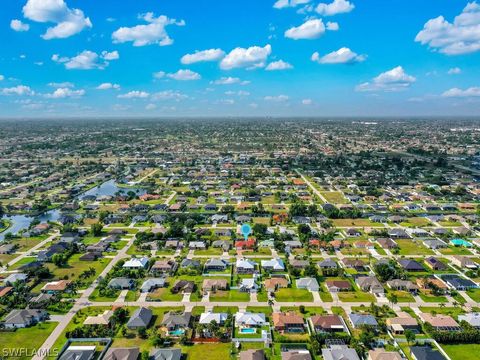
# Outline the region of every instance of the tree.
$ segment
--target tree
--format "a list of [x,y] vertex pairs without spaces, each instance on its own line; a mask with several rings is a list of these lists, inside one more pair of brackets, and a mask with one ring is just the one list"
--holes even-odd
[[100,223],[96,223],[91,225],[91,232],[93,236],[100,236],[102,232],[103,228],[103,225]]
[[61,267],[65,265],[67,260],[65,256],[62,254],[54,254],[52,257],[52,261],[57,267]]
[[140,338],[145,339],[147,338],[147,333],[146,328],[142,326],[138,329],[138,333]]
[[407,329],[406,331],[405,329],[405,336],[408,344],[414,343],[416,339],[416,335],[415,334],[411,329]]

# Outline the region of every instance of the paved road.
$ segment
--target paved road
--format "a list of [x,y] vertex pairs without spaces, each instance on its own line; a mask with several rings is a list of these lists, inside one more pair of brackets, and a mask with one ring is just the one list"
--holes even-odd
[[[134,237],[128,241],[127,245],[120,250],[97,278],[88,288],[83,291],[80,298],[78,298],[71,310],[64,316],[53,331],[41,346],[42,351],[38,351],[38,354],[46,354],[52,347],[78,311],[82,308],[89,305],[90,303],[88,299],[98,285],[98,278],[104,278],[118,261],[124,258],[129,257],[126,253],[135,240]],[[32,358],[32,360],[40,360],[44,358],[42,355],[37,355]]]
[[11,266],[18,262],[24,258],[31,255],[37,250],[41,248],[46,244],[54,239],[58,236],[58,232],[55,232],[55,233],[32,248],[26,252],[23,253],[19,256],[11,260],[8,264],[8,266]]
[[316,195],[325,203],[329,203],[329,202],[313,185],[299,170],[294,170],[296,171],[298,175],[300,175],[302,179],[310,188],[314,193]]

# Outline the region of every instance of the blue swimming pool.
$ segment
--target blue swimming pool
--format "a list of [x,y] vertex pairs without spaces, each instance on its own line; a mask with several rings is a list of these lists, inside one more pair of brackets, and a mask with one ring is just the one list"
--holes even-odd
[[182,336],[185,332],[185,330],[183,329],[176,329],[178,330],[171,331],[168,333],[172,336]]
[[256,329],[252,328],[242,328],[241,330],[240,328],[240,333],[245,334],[254,334],[256,333]]

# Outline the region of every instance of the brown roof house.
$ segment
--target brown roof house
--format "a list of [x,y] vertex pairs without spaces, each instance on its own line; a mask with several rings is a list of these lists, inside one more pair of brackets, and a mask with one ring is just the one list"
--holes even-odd
[[265,289],[269,292],[273,292],[280,288],[287,288],[288,286],[288,281],[286,278],[282,277],[273,277],[275,278],[270,278],[265,280],[264,283]]
[[317,332],[341,332],[345,331],[345,326],[343,321],[340,316],[333,314],[327,315],[318,315],[312,316],[309,320],[313,328]]
[[283,332],[300,333],[305,332],[305,325],[303,317],[294,312],[286,312],[288,313],[281,312],[277,312],[272,314],[272,318],[275,330],[278,331]]
[[351,290],[352,286],[350,282],[346,280],[326,280],[326,285],[329,291],[332,292],[347,291]]
[[409,329],[414,331],[418,331],[419,327],[417,322],[415,318],[414,318],[409,314],[405,312],[399,312],[397,317],[391,318],[386,319],[386,324],[392,333],[399,335],[404,334],[405,330]]
[[435,316],[429,313],[420,313],[419,316],[422,321],[426,323],[430,323],[435,330],[458,331],[460,330],[460,326],[451,316],[439,314],[435,315]]
[[203,282],[202,287],[202,291],[203,289],[204,293],[211,291],[216,292],[214,291],[221,290],[227,290],[228,288],[228,283],[226,279],[205,279]]

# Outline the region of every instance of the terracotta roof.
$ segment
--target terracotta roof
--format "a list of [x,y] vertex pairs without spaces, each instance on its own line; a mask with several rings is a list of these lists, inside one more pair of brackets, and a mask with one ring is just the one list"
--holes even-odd
[[283,312],[272,313],[272,319],[275,326],[276,327],[281,327],[290,324],[304,324],[304,322],[303,317],[299,315],[294,312],[282,313]]
[[343,328],[343,323],[341,319],[338,315],[316,315],[311,317],[311,321],[314,326],[318,326],[326,329],[330,328],[334,326],[342,326]]

